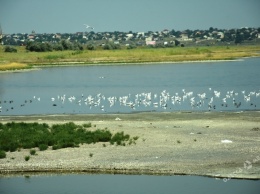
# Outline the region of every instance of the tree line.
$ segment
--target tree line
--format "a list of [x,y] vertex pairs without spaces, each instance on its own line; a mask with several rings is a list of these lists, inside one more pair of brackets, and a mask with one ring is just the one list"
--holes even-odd
[[28,42],[26,46],[26,50],[30,51],[41,52],[51,51],[56,50],[54,51],[72,50],[82,50],[84,49],[82,44],[75,42],[73,42],[73,43],[67,40],[63,40],[57,43],[43,42],[45,43],[39,42]]

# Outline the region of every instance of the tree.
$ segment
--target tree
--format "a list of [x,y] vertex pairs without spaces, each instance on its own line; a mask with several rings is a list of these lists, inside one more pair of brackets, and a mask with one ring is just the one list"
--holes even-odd
[[213,32],[214,30],[213,26],[212,28],[211,26],[209,29],[210,32]]
[[243,37],[241,36],[240,32],[237,32],[236,35],[235,40],[235,44],[239,44],[243,41]]

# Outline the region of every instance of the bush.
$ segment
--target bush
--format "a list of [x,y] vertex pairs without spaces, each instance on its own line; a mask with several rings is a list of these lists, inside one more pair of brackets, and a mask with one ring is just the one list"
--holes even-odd
[[87,123],[82,125],[84,126],[82,127],[89,128],[92,126],[91,123]]
[[108,43],[104,45],[103,48],[105,50],[111,50],[120,49],[120,45],[118,44],[110,43]]
[[52,148],[54,150],[60,149],[63,148],[59,145],[53,145]]
[[117,145],[121,145],[123,141],[128,141],[130,137],[129,135],[124,135],[124,132],[119,132],[117,133],[111,138],[110,143],[112,144],[117,143]]
[[30,149],[30,154],[33,155],[37,154],[36,153],[36,150],[32,149],[31,151]]
[[2,150],[0,150],[0,159],[6,158],[6,152]]
[[88,44],[87,46],[87,50],[95,50],[95,46],[92,44]]
[[55,43],[57,44],[53,44],[53,49],[57,51],[63,51],[64,49],[61,43]]
[[14,53],[12,52],[16,53],[17,51],[17,49],[13,47],[9,46],[7,46],[4,48],[4,52],[9,52]]
[[44,144],[40,144],[39,146],[39,150],[42,151],[47,150],[48,149],[48,145]]
[[24,157],[25,161],[28,161],[30,158],[30,156],[26,156]]
[[131,44],[128,46],[127,47],[128,50],[133,49],[137,48],[135,47],[137,46]]
[[82,45],[83,44],[77,43],[79,42],[73,43],[67,40],[62,40],[61,42],[57,43],[51,43],[33,42],[28,42],[26,46],[26,50],[30,51],[39,52],[46,52],[54,50],[60,51],[67,50],[82,50],[84,49]]

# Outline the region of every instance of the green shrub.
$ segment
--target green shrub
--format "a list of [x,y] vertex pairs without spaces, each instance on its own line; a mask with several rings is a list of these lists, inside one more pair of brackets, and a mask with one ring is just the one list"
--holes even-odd
[[120,45],[119,44],[115,44],[111,42],[106,44],[103,46],[104,51],[105,50],[113,50],[120,49]]
[[82,125],[84,126],[82,127],[89,128],[92,126],[91,123],[87,123]]
[[48,145],[44,144],[40,144],[39,146],[39,150],[42,151],[47,150],[48,149]]
[[[32,149],[38,147],[40,151],[46,150],[51,145],[53,150],[62,148],[71,147],[79,147],[80,144],[87,143],[87,144],[99,142],[110,142],[111,144],[124,145],[123,143],[129,140],[130,136],[123,133],[124,132],[117,133],[113,135],[110,131],[106,130],[102,130],[98,129],[94,131],[89,131],[85,129],[91,126],[91,123],[87,123],[83,125],[77,125],[72,122],[63,124],[54,125],[50,127],[46,124],[32,123],[27,123],[21,122],[19,123],[12,122],[4,124],[0,124],[0,150],[6,151],[14,151],[18,150],[22,148],[27,149]],[[134,137],[134,139],[138,139],[138,137]]]
[[129,135],[124,135],[124,132],[118,132],[111,138],[110,143],[112,144],[117,143],[117,145],[122,145],[120,144],[124,141],[128,141],[130,137]]
[[127,46],[127,48],[128,50],[133,49],[137,48],[135,47],[137,46],[131,44]]
[[36,151],[37,150],[34,149],[30,150],[30,154],[33,155],[37,154],[36,153]]
[[0,159],[6,158],[6,152],[4,150],[0,150]]
[[14,53],[12,52],[16,53],[17,51],[17,49],[13,47],[9,46],[7,46],[4,48],[4,52],[9,52]]
[[31,156],[26,156],[24,157],[25,161],[29,161],[30,157]]
[[88,44],[87,47],[88,50],[95,50],[95,46],[92,44]]
[[62,148],[61,145],[53,145],[52,148],[54,150],[61,149]]

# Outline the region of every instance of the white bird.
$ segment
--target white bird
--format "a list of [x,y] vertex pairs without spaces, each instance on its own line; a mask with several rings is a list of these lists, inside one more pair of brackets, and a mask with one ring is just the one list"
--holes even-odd
[[232,143],[232,141],[231,140],[227,140],[225,139],[226,140],[221,140],[221,143]]
[[86,24],[84,24],[88,30],[88,28],[89,28],[93,30],[94,30],[94,27],[92,27]]

